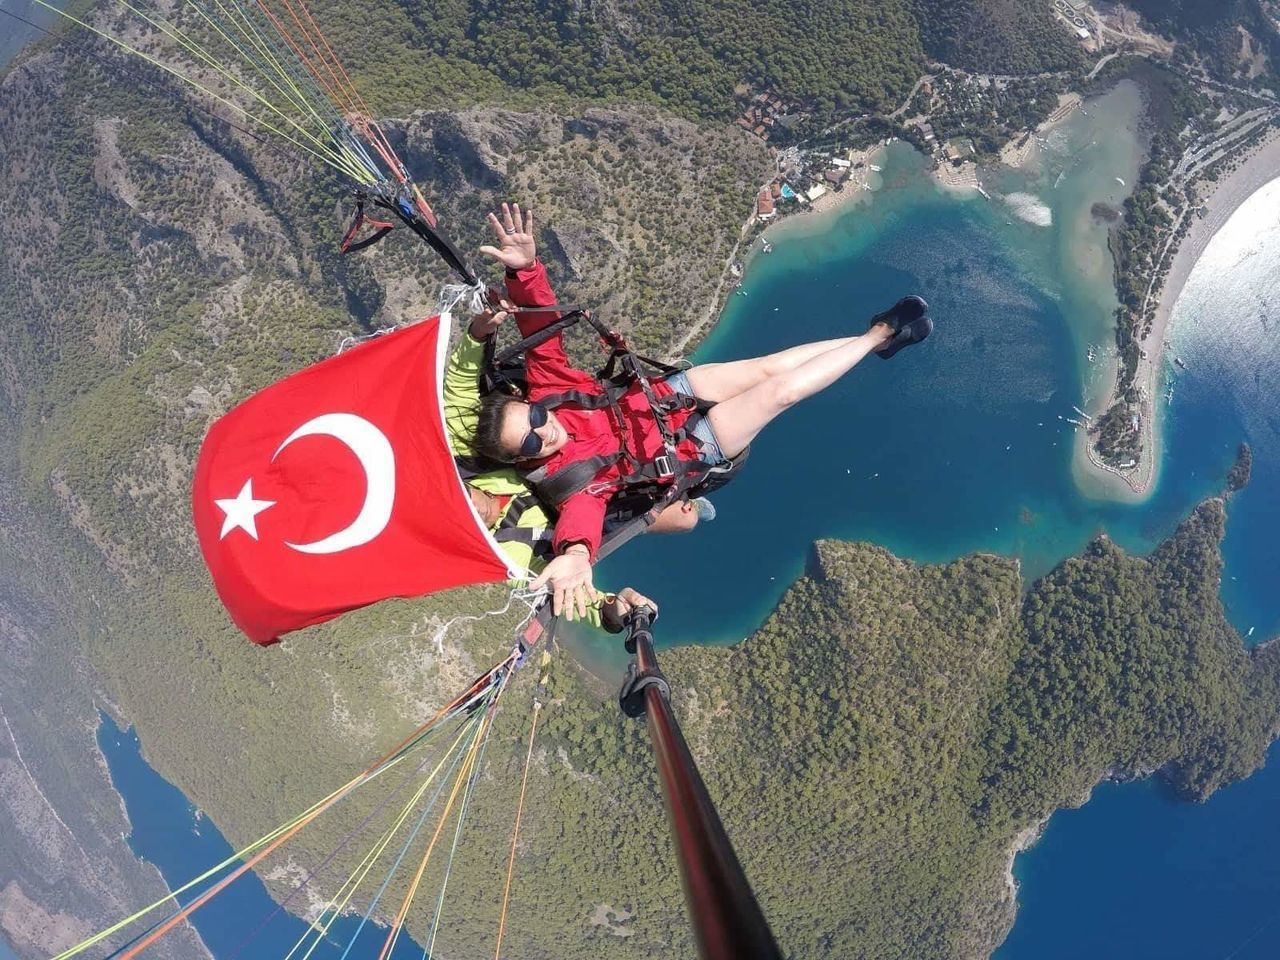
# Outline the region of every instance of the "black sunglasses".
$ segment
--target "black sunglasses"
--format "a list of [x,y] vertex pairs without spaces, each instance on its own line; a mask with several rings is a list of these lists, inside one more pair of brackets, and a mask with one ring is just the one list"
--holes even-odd
[[528,405],[528,411],[530,430],[522,440],[519,450],[519,456],[527,458],[535,457],[541,452],[543,445],[543,439],[534,431],[545,425],[548,419],[548,409],[540,404],[535,402]]

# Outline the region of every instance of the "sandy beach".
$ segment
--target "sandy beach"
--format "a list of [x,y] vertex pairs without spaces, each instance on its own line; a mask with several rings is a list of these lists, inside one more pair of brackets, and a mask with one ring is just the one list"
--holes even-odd
[[[1094,467],[1122,480],[1136,498],[1145,498],[1153,491],[1162,456],[1158,396],[1172,314],[1177,301],[1195,265],[1212,239],[1243,203],[1259,189],[1280,175],[1280,130],[1251,150],[1236,168],[1215,184],[1212,192],[1204,201],[1205,215],[1194,220],[1172,260],[1163,286],[1160,290],[1151,328],[1141,345],[1145,355],[1139,362],[1136,379],[1142,393],[1141,413],[1142,455],[1136,468],[1122,472],[1101,462],[1091,443],[1085,441],[1085,453]],[[1114,398],[1114,384],[1098,409],[1108,409]]]
[[1033,130],[1013,139],[1002,148],[999,154],[1000,162],[1019,170],[1028,165],[1037,153],[1038,139],[1055,126],[1067,118],[1082,105],[1083,99],[1079,93],[1072,92],[1059,95],[1059,104],[1049,116]]
[[[1152,347],[1163,348],[1172,311],[1194,266],[1211,240],[1242,204],[1260,188],[1280,176],[1280,129],[1267,140],[1255,148],[1237,168],[1217,183],[1211,196],[1205,201],[1206,215],[1194,221],[1173,259],[1159,298],[1150,334],[1143,344],[1152,360],[1159,359]],[[1153,381],[1140,379],[1139,382],[1153,386]]]
[[877,176],[875,172],[869,170],[870,165],[877,164],[882,159],[883,145],[877,145],[865,150],[848,152],[847,158],[854,165],[851,169],[851,176],[839,191],[830,189],[815,201],[810,203],[797,213],[789,215],[780,222],[811,214],[825,214],[861,202],[870,196],[874,189],[866,186],[868,178]]

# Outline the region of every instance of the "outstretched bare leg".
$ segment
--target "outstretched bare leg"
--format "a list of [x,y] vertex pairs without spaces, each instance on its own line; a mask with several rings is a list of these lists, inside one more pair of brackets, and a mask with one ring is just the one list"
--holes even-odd
[[708,416],[725,457],[732,458],[746,448],[763,427],[792,405],[820,391],[833,383],[871,352],[882,346],[895,335],[889,324],[878,323],[864,335],[837,341],[836,345],[719,403],[709,411]]
[[704,400],[719,403],[741,394],[773,377],[783,374],[832,349],[845,345],[859,338],[847,337],[801,344],[778,352],[760,357],[735,361],[700,364],[685,371],[694,395]]

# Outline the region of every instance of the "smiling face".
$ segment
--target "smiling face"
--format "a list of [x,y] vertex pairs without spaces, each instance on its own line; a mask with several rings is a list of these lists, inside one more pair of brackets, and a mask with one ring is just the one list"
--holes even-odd
[[[561,449],[568,441],[568,433],[553,411],[545,410],[545,422],[536,427],[531,424],[531,404],[517,402],[508,404],[504,410],[501,434],[502,447],[518,460],[538,459],[552,455]],[[527,450],[526,440],[532,434],[541,439],[541,448],[534,454],[522,452],[522,447]],[[533,413],[532,420],[541,420],[539,416]]]

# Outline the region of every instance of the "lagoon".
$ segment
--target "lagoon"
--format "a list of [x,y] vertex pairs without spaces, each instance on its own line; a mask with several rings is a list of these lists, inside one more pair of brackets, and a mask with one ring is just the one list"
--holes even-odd
[[[802,568],[812,540],[824,537],[872,541],[920,562],[942,562],[976,550],[1016,557],[1033,579],[1104,531],[1127,549],[1146,553],[1202,498],[1219,491],[1239,440],[1255,437],[1248,426],[1191,383],[1166,434],[1164,470],[1153,496],[1139,504],[1111,499],[1103,483],[1075,475],[1073,418],[1102,392],[1112,371],[1086,359],[1089,345],[1106,354],[1115,303],[1106,253],[1106,224],[1090,213],[1095,202],[1118,206],[1139,162],[1139,92],[1127,83],[1051,132],[1037,168],[989,177],[993,201],[947,194],[927,176],[921,156],[900,143],[888,149],[875,197],[838,209],[832,218],[802,218],[773,232],[773,253],[756,255],[741,290],[693,361],[760,355],[800,341],[864,330],[868,316],[911,291],[928,298],[938,325],[932,341],[886,362],[870,357],[835,387],[795,408],[761,434],[744,473],[714,498],[721,518],[677,544],[656,537],[639,541],[602,570],[602,584],[632,583],[662,604],[664,642],[733,642],[753,631]],[[1264,571],[1233,555],[1228,560],[1242,587],[1231,599],[1237,624],[1279,614]],[[1238,509],[1262,498],[1252,489],[1239,499]]]

